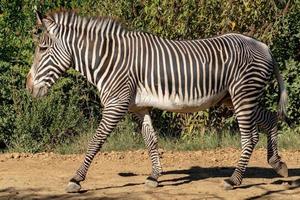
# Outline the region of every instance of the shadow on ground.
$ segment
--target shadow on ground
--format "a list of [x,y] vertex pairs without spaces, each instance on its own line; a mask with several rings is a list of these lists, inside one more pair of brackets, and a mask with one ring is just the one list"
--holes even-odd
[[[189,169],[176,170],[168,171],[164,172],[163,175],[184,175],[184,176],[177,178],[169,179],[160,181],[163,187],[163,183],[169,182],[171,183],[167,185],[178,185],[190,183],[190,182],[195,181],[202,180],[208,178],[227,178],[231,176],[235,169],[234,167],[216,167],[204,168],[196,166],[194,166]],[[281,177],[271,168],[252,167],[248,167],[246,171],[245,178],[269,178],[269,179]],[[300,168],[292,168],[294,169],[289,169],[289,177],[293,177],[300,176]],[[295,184],[296,183],[300,184],[296,180]]]
[[[71,194],[66,193],[58,194],[54,195],[44,194],[47,189],[43,188],[36,188],[34,189],[30,188],[21,190],[14,188],[7,188],[0,191],[0,199],[11,200],[23,199],[26,200],[28,199],[33,200],[70,200],[74,199],[79,200],[83,199],[86,200],[111,200],[128,199],[132,200],[151,199],[161,199],[160,197],[164,197],[162,199],[182,199],[186,198],[193,199],[198,199],[200,195],[208,199],[218,199],[222,200],[223,199],[215,194],[210,194],[195,192],[194,193],[190,192],[186,193],[184,192],[173,194],[168,191],[161,191],[157,192],[157,190],[153,189],[154,190],[131,191],[129,188],[127,192],[109,193],[105,192],[105,188],[98,188],[85,191],[81,193]],[[127,184],[122,187],[126,187],[129,185]],[[120,188],[122,186],[118,186],[115,188]],[[137,184],[129,184],[132,186]],[[98,192],[102,190],[104,192]],[[113,186],[109,188],[114,188]]]
[[[38,199],[42,200],[51,199],[75,199],[104,200],[127,199],[140,199],[139,195],[143,194],[152,195],[150,194],[168,195],[172,194],[163,194],[167,191],[160,190],[156,191],[124,192],[113,194],[109,194],[109,197],[105,195],[107,189],[122,188],[129,187],[126,191],[131,191],[130,187],[135,187],[145,184],[142,182],[134,182],[121,185],[111,186],[99,188],[93,188],[85,190],[78,194],[67,194],[62,191],[61,194],[51,195],[47,195],[42,193],[52,193],[46,188],[36,188],[34,189],[30,188],[21,190],[14,188],[7,188],[0,190],[0,199]],[[208,178],[226,178],[231,176],[235,168],[233,167],[216,167],[204,168],[196,166],[187,169],[173,170],[167,171],[162,174],[166,177],[159,182],[161,188],[168,186],[168,187],[177,186],[190,183],[195,181],[204,180]],[[262,194],[248,198],[248,200],[252,200],[264,198],[267,198],[274,194],[280,194],[288,190],[292,191],[300,187],[300,169],[294,168],[296,169],[289,169],[289,178],[282,178],[267,184],[282,185],[286,185],[285,189],[272,190],[268,190],[262,186],[268,183],[260,183],[244,185],[236,188],[236,190],[241,190],[253,187],[258,187],[264,191]],[[244,178],[264,178],[271,179],[280,177],[270,168],[248,167]],[[137,174],[129,172],[118,173],[121,177],[144,176],[144,174]],[[194,198],[200,193],[194,194],[188,193],[190,194],[182,194],[182,198],[186,195],[195,195]],[[174,178],[168,179],[168,175],[175,175],[178,177]],[[294,177],[299,178],[295,180],[290,180]],[[179,194],[173,198],[180,196]],[[209,198],[217,198],[215,196]],[[99,191],[104,191],[100,193]]]
[[128,199],[126,198],[134,199],[138,199],[130,196],[132,195],[128,193],[120,193],[113,195],[109,195],[109,197],[104,194],[101,195],[95,194],[95,190],[91,190],[88,192],[75,193],[71,194],[67,193],[57,194],[53,195],[49,194],[42,194],[46,192],[51,193],[52,192],[46,189],[48,188],[39,188],[17,189],[12,187],[4,189],[0,190],[0,199],[7,200],[7,199],[12,200],[20,199],[37,200],[49,200],[47,199],[54,200],[61,200],[65,199],[67,200],[76,199],[81,200],[79,199],[92,200],[107,200]]
[[[235,169],[234,167],[217,167],[203,168],[198,166],[194,166],[188,169],[172,170],[163,172],[162,176],[169,175],[184,175],[178,178],[167,179],[159,181],[161,187],[165,186],[165,183],[169,183],[168,186],[175,186],[189,183],[194,181],[203,180],[209,178],[227,178],[231,176]],[[245,174],[244,178],[265,178],[269,179],[276,178],[280,178],[280,176],[271,168],[252,167],[248,167]],[[293,168],[289,170],[289,178],[294,177],[300,177],[300,168]],[[120,176],[125,177],[135,176],[139,176],[142,174],[137,174],[130,172],[119,173]],[[286,183],[290,185],[300,185],[300,179],[293,181],[287,181],[281,180],[282,183]],[[238,188],[247,188],[246,186],[242,186]]]
[[[294,190],[300,187],[300,168],[295,168],[289,169],[289,178],[283,178],[278,175],[276,173],[272,168],[248,167],[244,178],[266,178],[264,179],[282,178],[268,184],[278,185],[282,185],[287,186],[283,189],[275,190],[268,190],[262,186],[267,184],[262,182],[253,184],[244,184],[234,189],[238,190],[243,189],[247,189],[253,187],[258,187],[265,191],[260,195],[247,198],[247,200],[252,200],[264,198],[268,198],[270,195],[283,193],[289,190]],[[167,179],[159,181],[159,187],[172,186],[177,186],[190,183],[196,181],[203,180],[209,178],[226,178],[230,177],[235,169],[234,167],[217,167],[205,168],[194,166],[189,169],[173,170],[164,172],[163,175],[183,175],[178,178]],[[125,174],[127,176],[136,176],[136,174],[130,173],[120,173],[121,176]],[[298,177],[299,179],[289,180],[294,177]],[[299,194],[300,197],[300,192],[296,192],[293,194]]]
[[[184,176],[177,178],[169,179],[160,181],[160,186],[162,187],[167,186],[176,186],[189,183],[195,181],[201,180],[209,178],[226,178],[231,176],[235,168],[233,167],[220,167],[204,168],[195,166],[188,169],[167,171],[162,174],[165,175],[172,175],[179,174]],[[236,190],[247,189],[253,187],[258,187],[264,191],[262,194],[255,196],[247,198],[246,200],[253,200],[270,197],[271,195],[284,193],[288,190],[294,190],[300,187],[300,168],[289,169],[289,178],[283,178],[270,183],[276,185],[283,185],[287,186],[283,189],[275,190],[268,190],[262,186],[268,184],[262,182],[254,184],[242,185],[236,188]],[[267,179],[280,178],[272,168],[248,167],[244,178],[265,178]],[[290,180],[293,177],[298,177],[298,179]],[[292,194],[299,194],[300,197],[300,192],[295,192]]]

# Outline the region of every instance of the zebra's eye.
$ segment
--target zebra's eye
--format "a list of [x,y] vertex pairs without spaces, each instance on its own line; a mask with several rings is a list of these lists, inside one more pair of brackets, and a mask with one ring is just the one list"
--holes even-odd
[[46,51],[48,47],[49,46],[39,45],[39,51],[42,52]]
[[41,30],[43,29],[38,28],[34,28],[32,32],[33,32],[34,35],[39,36],[40,36],[43,31]]

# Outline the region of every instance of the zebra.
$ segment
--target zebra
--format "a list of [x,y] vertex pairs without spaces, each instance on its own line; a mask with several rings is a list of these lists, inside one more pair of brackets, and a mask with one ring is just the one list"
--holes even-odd
[[[223,183],[225,189],[233,189],[241,184],[245,170],[254,148],[259,139],[258,126],[263,127],[267,133],[268,142],[267,161],[280,176],[288,177],[288,168],[279,155],[277,145],[277,121],[286,116],[287,94],[283,79],[267,45],[255,39],[236,33],[230,33],[209,38],[194,40],[173,40],[165,39],[143,31],[130,30],[117,20],[110,17],[92,17],[82,16],[72,11],[57,11],[44,15],[36,11],[37,24],[43,31],[38,34],[38,44],[35,50],[34,60],[26,79],[26,88],[34,98],[45,96],[49,89],[64,72],[72,67],[79,72],[98,89],[101,103],[103,107],[102,118],[94,136],[89,143],[86,155],[81,165],[69,182],[66,191],[71,192],[79,192],[81,188],[80,182],[84,181],[89,167],[93,159],[117,124],[122,119],[126,113],[131,113],[141,127],[141,132],[148,151],[152,166],[151,175],[147,177],[145,184],[152,187],[158,187],[158,178],[163,174],[159,156],[157,134],[153,128],[150,112],[152,108],[175,112],[189,113],[203,110],[215,105],[225,104],[234,108],[240,131],[242,148],[239,161],[231,177],[224,179]],[[274,73],[279,86],[279,108],[277,113],[267,110],[259,104],[265,87]]]

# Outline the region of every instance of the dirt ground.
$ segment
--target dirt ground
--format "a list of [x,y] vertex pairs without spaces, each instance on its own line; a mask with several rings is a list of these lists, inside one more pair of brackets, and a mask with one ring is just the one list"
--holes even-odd
[[300,199],[300,151],[281,151],[281,156],[289,167],[289,178],[278,177],[266,162],[266,151],[262,149],[255,150],[247,170],[246,176],[241,186],[231,191],[224,190],[222,186],[222,180],[230,176],[239,157],[241,151],[234,149],[221,149],[209,151],[183,152],[162,152],[161,159],[165,173],[160,179],[160,186],[156,188],[148,188],[143,184],[151,168],[147,153],[143,151],[102,153],[97,155],[89,172],[86,181],[82,183],[83,191],[78,194],[68,194],[64,191],[69,179],[81,163],[84,155],[59,155],[51,153],[29,154],[0,154],[0,199],[99,199],[103,200],[128,199],[179,199],[189,200],[194,199],[288,199]]

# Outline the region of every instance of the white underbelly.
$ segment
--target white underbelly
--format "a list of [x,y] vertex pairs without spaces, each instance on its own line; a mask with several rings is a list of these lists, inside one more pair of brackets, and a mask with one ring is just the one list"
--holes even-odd
[[141,90],[137,92],[137,94],[135,100],[131,106],[134,109],[142,108],[147,107],[152,107],[157,108],[163,110],[174,112],[195,112],[199,111],[204,110],[214,105],[220,101],[227,93],[227,91],[225,90],[213,95],[208,96],[196,99],[184,99],[179,97],[178,95],[164,96],[153,95],[152,93],[146,92],[146,90]]

